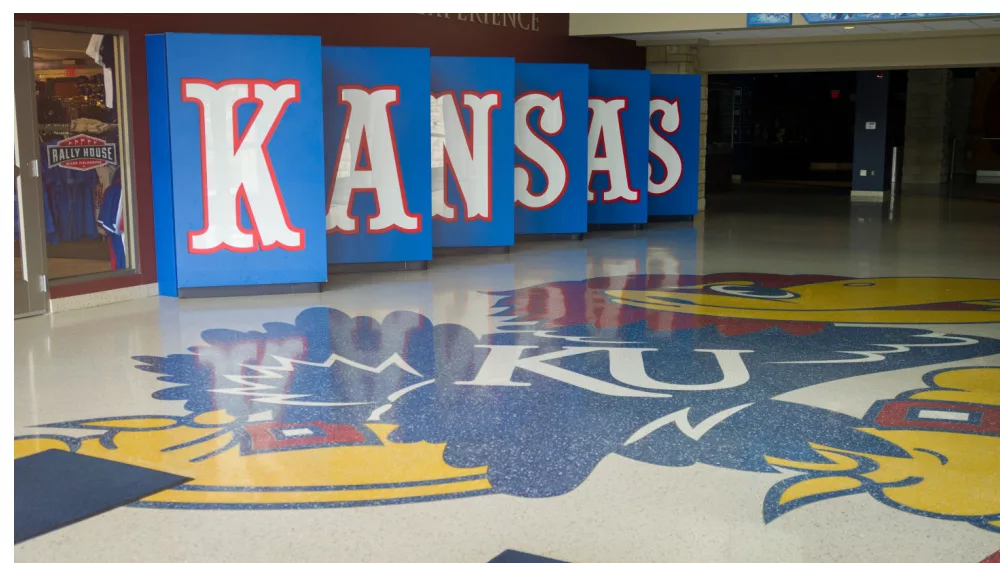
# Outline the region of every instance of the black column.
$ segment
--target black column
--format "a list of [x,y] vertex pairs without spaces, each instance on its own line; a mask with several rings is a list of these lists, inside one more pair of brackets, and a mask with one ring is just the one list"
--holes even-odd
[[889,72],[859,71],[857,76],[853,165],[852,195],[874,196],[888,187],[890,173],[888,159],[887,135],[888,125]]

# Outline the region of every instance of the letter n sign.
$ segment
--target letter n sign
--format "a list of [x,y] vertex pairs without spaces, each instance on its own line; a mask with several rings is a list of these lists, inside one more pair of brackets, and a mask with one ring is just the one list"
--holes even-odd
[[430,145],[428,139],[430,132],[430,53],[428,49],[410,48],[323,47],[324,119],[327,191],[326,219],[328,261],[335,264],[352,263],[431,260],[431,212]]
[[514,243],[514,59],[504,58],[431,57],[431,149],[433,245],[449,247],[508,246]]
[[323,208],[323,132],[317,121],[323,110],[319,39],[314,37],[166,34],[147,36],[147,50],[157,263],[160,294],[177,296],[184,288],[305,283],[326,281],[326,243]]

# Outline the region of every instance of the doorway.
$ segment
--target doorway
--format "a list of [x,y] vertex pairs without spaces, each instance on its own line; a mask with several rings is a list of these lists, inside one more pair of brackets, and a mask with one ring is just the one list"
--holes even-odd
[[135,272],[137,263],[133,241],[134,221],[127,103],[125,41],[121,33],[68,27],[48,28],[15,21],[15,111],[17,131],[15,137],[15,317],[45,313],[49,303],[48,286],[67,285]]
[[38,149],[35,142],[34,93],[34,84],[27,27],[14,24],[14,117],[15,123],[14,154],[14,310],[15,318],[43,313],[47,310],[48,297],[47,282],[44,271],[45,253],[42,220],[42,198]]

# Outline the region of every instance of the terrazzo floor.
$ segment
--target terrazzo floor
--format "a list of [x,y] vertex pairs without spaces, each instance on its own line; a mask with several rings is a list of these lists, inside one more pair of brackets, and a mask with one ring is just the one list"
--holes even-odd
[[662,223],[640,231],[591,234],[584,239],[517,244],[510,254],[437,258],[426,271],[336,275],[321,294],[181,300],[155,297],[15,321],[14,378],[15,457],[57,449],[187,477],[187,482],[14,546],[17,561],[384,561],[487,562],[507,549],[568,562],[660,561],[679,562],[919,561],[980,563],[1000,550],[1000,204],[910,195],[882,203],[856,203],[830,194],[782,195],[780,200],[736,194],[711,200],[708,212],[691,223]]

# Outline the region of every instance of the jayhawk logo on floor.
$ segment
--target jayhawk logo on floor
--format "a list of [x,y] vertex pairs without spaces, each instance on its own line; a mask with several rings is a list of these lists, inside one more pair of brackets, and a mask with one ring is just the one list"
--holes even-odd
[[[461,325],[441,324],[411,312],[394,312],[380,321],[325,308],[306,309],[291,323],[263,323],[263,331],[210,330],[190,353],[138,358],[140,370],[157,374],[166,386],[153,397],[183,402],[187,417],[141,416],[49,424],[54,432],[15,439],[15,457],[54,447],[187,476],[190,482],[143,499],[141,504],[154,507],[269,508],[410,502],[491,493],[541,498],[567,493],[582,483],[601,460],[612,453],[663,466],[706,464],[737,470],[789,474],[762,499],[765,522],[800,506],[835,496],[863,493],[892,507],[925,516],[959,520],[1000,532],[1000,357],[1000,340],[951,333],[941,325],[1000,322],[1000,281],[938,278],[860,279],[749,274],[698,276],[632,276],[546,284],[499,295],[497,305],[509,320],[495,333],[479,337]],[[871,404],[862,418],[784,398],[786,393],[853,376],[926,366],[923,387]],[[81,439],[58,434],[59,429],[93,430]],[[958,360],[971,360],[972,367],[939,367]],[[935,325],[935,331],[907,325]]]

